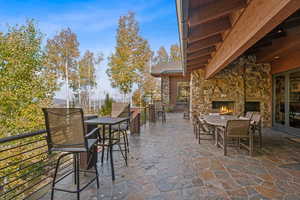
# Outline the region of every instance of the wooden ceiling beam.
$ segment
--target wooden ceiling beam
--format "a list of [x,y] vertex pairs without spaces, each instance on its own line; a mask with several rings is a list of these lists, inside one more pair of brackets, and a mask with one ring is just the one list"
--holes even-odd
[[187,54],[187,59],[189,60],[197,58],[204,56],[210,55],[210,54],[216,50],[217,49],[213,46],[211,47],[210,47],[203,49],[197,51],[192,53]]
[[193,26],[205,23],[212,20],[222,17],[242,8],[246,7],[248,1],[244,0],[217,0],[219,1],[212,2],[191,10],[190,25],[191,26]]
[[277,26],[289,16],[295,12],[300,8],[300,0],[274,0],[270,1],[262,0],[251,0],[229,33],[224,41],[220,46],[209,63],[206,67],[206,78],[210,78],[229,64],[248,49],[269,32]]
[[211,57],[210,55],[206,55],[204,56],[197,57],[193,58],[189,58],[188,56],[187,61],[195,62],[193,61],[206,61],[212,58]]
[[188,61],[202,60],[206,60],[211,59],[211,56],[209,55],[205,55],[207,56],[203,56],[196,58],[192,59],[188,59]]
[[218,43],[222,42],[222,38],[220,34],[215,35],[208,38],[194,42],[189,44],[187,48],[187,53],[192,53],[200,50],[203,49],[214,46],[215,45]]
[[223,32],[227,30],[232,26],[228,17],[224,17],[216,20],[215,20],[199,25],[192,27],[191,26],[191,30],[188,36],[188,41],[189,43],[204,39],[209,37]]

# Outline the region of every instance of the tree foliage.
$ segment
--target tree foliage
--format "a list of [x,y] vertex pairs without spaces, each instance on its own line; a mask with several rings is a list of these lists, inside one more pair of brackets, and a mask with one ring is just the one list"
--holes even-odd
[[87,105],[88,101],[90,100],[91,90],[96,87],[97,83],[96,78],[96,65],[100,64],[100,63],[103,59],[103,58],[102,54],[98,55],[99,56],[94,55],[94,53],[88,50],[86,50],[82,58],[78,61],[78,64],[77,73],[74,73],[72,79],[71,78],[72,82],[71,88],[72,86],[74,93],[75,91],[75,95],[79,101],[80,105],[84,106]]
[[112,108],[113,98],[110,97],[108,93],[107,93],[105,97],[104,104],[101,106],[100,113],[101,116],[107,116],[111,114]]
[[118,26],[116,39],[117,43],[115,48],[115,52],[108,58],[109,60],[107,73],[110,78],[112,86],[119,89],[125,95],[131,92],[132,87],[135,83],[139,82],[145,66],[149,61],[151,53],[148,42],[139,35],[139,27],[137,22],[135,19],[134,13],[130,12],[126,15],[120,17]]
[[41,47],[42,34],[37,29],[32,21],[28,21],[26,25],[10,27],[7,33],[0,35],[0,119],[0,137],[7,136],[30,130],[34,130],[41,126],[43,119],[41,113],[40,107],[46,105],[52,97],[54,89],[52,79],[49,80],[47,72],[43,66],[44,60],[44,54]]
[[169,61],[172,62],[177,62],[181,60],[181,55],[180,48],[178,44],[173,44],[172,46],[171,44],[170,51]]
[[79,45],[76,34],[72,32],[70,28],[62,30],[59,34],[55,35],[53,39],[48,39],[47,42],[46,49],[47,59],[46,66],[48,67],[48,71],[55,75],[57,80],[62,79],[66,81],[67,89],[67,105],[69,100],[68,88],[74,86],[74,81],[76,81],[77,65],[77,60],[80,54],[78,49]]
[[156,64],[164,64],[169,62],[169,57],[168,53],[165,48],[166,47],[161,46],[156,53],[156,56],[154,56],[153,63]]
[[[44,122],[43,115],[41,111],[41,107],[45,107],[49,105],[55,88],[53,84],[53,77],[47,73],[50,72],[44,68],[44,61],[45,55],[41,48],[42,35],[36,27],[33,21],[28,21],[26,25],[16,26],[9,27],[8,32],[0,34],[0,125],[0,138],[19,134],[24,132],[40,130],[44,127]],[[30,175],[35,176],[41,172],[41,169],[37,170],[37,165],[33,166],[32,164],[43,158],[46,154],[33,158],[33,156],[45,151],[45,148],[40,148],[41,143],[33,143],[30,145],[22,146],[6,151],[0,152],[0,157],[5,159],[0,162],[0,177],[6,177],[0,179],[0,184],[2,187],[6,181],[11,183],[0,189],[6,191],[15,187],[16,189],[1,197],[5,199],[10,199],[14,195],[34,182],[27,183],[28,178],[27,173],[31,172]],[[6,149],[15,145],[16,142],[10,142],[0,147]],[[26,138],[19,142],[27,143],[39,137],[39,136],[30,138]],[[19,199],[24,198],[24,194],[17,195]],[[36,148],[34,152],[27,150]],[[7,174],[14,172],[11,176],[7,176]],[[28,151],[30,153],[19,153]],[[24,166],[29,166],[25,170]],[[39,179],[35,177],[35,182]],[[7,164],[14,164],[9,166]],[[23,166],[24,170],[21,170]]]

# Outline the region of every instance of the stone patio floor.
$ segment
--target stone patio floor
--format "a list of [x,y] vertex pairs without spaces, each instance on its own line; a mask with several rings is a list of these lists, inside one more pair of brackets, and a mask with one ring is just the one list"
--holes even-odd
[[[96,183],[90,186],[81,193],[81,200],[107,200],[111,199],[116,200],[124,199],[133,200],[184,200],[217,199],[280,199],[293,200],[300,199],[300,145],[287,139],[288,135],[269,129],[264,130],[264,148],[256,152],[254,157],[249,157],[244,149],[229,148],[227,157],[223,156],[223,151],[215,146],[212,141],[202,141],[198,144],[193,134],[191,122],[182,118],[182,114],[167,114],[167,123],[148,124],[142,128],[140,135],[130,135],[130,151],[128,168],[124,163],[119,152],[115,152],[115,162],[116,182],[111,181],[109,162],[99,165],[101,189],[96,189]],[[76,199],[77,196],[55,191],[55,199]],[[48,194],[42,199],[50,199]]]

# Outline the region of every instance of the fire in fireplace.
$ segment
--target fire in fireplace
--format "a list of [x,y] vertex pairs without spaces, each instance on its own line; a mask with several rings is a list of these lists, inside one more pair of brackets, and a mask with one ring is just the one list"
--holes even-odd
[[234,101],[213,101],[212,104],[212,110],[213,112],[217,112],[221,114],[229,114],[229,115],[234,113]]

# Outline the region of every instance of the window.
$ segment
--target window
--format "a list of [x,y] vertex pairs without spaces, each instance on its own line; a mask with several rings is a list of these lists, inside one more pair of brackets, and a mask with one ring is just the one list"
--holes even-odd
[[189,93],[189,82],[177,82],[177,96],[176,101],[179,102],[186,102],[188,101]]

